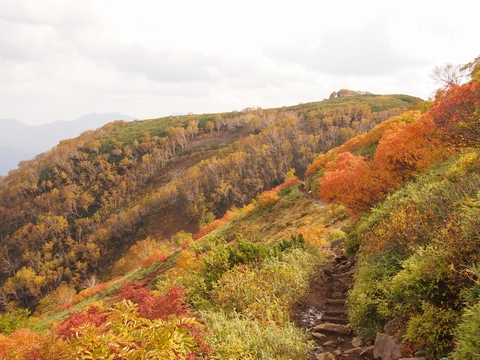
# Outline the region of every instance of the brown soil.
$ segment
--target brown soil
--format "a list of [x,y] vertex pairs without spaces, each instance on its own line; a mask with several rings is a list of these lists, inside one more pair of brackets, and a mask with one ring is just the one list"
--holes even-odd
[[[336,254],[332,259],[333,267],[329,270],[321,271],[313,280],[308,294],[298,303],[294,307],[292,311],[292,319],[297,326],[306,330],[311,333],[311,337],[315,342],[315,347],[309,359],[323,359],[322,354],[330,352],[335,359],[345,359],[360,360],[371,359],[372,355],[359,355],[371,344],[357,343],[351,341],[356,337],[352,330],[348,336],[321,330],[314,330],[315,326],[326,323],[343,325],[349,328],[345,301],[347,296],[347,292],[353,281],[352,277],[356,264],[354,257],[346,258],[342,255],[341,250],[337,249]],[[324,357],[328,359],[333,357]]]

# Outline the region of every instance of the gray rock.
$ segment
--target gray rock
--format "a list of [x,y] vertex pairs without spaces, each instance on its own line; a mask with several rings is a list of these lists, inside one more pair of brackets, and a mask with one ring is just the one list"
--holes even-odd
[[357,348],[363,346],[363,341],[362,339],[358,337],[354,337],[351,342],[352,346],[355,348]]
[[341,245],[343,245],[346,239],[345,238],[341,238],[343,239],[336,240],[332,242],[331,241],[330,248],[333,249],[334,249],[340,246]]
[[401,345],[401,341],[393,337],[386,334],[382,334],[378,333],[375,340],[374,349],[374,357],[384,360],[397,360],[402,358]]
[[403,320],[400,318],[396,318],[386,323],[384,327],[384,333],[391,336],[394,336],[397,331],[399,327],[399,323]]
[[352,330],[348,327],[343,325],[331,323],[324,323],[316,326],[312,329],[316,332],[320,332],[322,333],[326,332],[333,333],[341,335],[350,335],[351,331]]
[[331,353],[330,352],[327,352],[319,354],[316,357],[317,360],[336,360],[335,356]]

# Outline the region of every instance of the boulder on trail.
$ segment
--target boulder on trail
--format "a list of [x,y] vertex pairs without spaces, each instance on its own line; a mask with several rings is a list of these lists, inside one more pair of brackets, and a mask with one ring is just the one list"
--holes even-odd
[[379,333],[376,337],[374,345],[374,356],[376,359],[389,360],[397,360],[402,358],[401,345],[401,341],[397,339],[392,336],[385,334]]

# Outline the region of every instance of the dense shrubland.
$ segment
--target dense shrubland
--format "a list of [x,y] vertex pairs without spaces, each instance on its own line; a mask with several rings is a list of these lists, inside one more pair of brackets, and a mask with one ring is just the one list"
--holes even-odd
[[[367,134],[355,138],[317,158],[308,170],[310,187],[316,191],[323,200],[343,203],[356,219],[356,223],[349,226],[346,247],[351,254],[358,252],[359,264],[354,285],[349,294],[349,316],[352,327],[365,337],[372,338],[388,323],[404,341],[403,348],[405,355],[411,355],[418,349],[424,350],[434,359],[450,354],[453,359],[477,359],[480,355],[479,336],[474,334],[480,323],[478,315],[479,294],[478,281],[478,265],[480,261],[480,160],[478,127],[480,123],[479,112],[480,97],[477,58],[475,62],[464,67],[470,80],[463,84],[449,83],[439,90],[428,111],[406,113],[386,121]],[[380,126],[387,130],[378,133]]]

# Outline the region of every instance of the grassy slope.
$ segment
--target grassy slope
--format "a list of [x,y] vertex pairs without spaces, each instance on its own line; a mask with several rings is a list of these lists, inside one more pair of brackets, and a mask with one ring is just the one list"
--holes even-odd
[[[104,308],[119,300],[115,296],[123,281],[147,282],[149,288],[163,290],[177,283],[187,290],[187,298],[206,323],[211,332],[206,342],[213,348],[212,358],[226,358],[239,359],[249,356],[262,359],[275,358],[306,358],[310,347],[305,335],[288,320],[288,309],[308,288],[308,282],[318,267],[328,266],[323,252],[318,250],[327,247],[330,240],[337,239],[342,233],[340,229],[345,223],[346,213],[342,205],[327,206],[319,201],[308,198],[302,190],[304,185],[299,183],[279,191],[280,198],[275,204],[264,207],[258,203],[247,211],[238,210],[238,217],[194,242],[189,249],[172,252],[166,262],[158,261],[145,268],[140,268],[120,278],[98,286],[98,291],[91,289],[84,300],[65,310],[53,311],[42,316],[40,323],[45,328],[57,323],[72,313],[94,304],[102,303]],[[267,257],[259,262],[240,264],[217,274],[218,268],[208,271],[201,265],[216,261],[227,248],[235,249],[239,241],[273,249],[281,240],[297,234],[300,228],[304,231],[308,247],[287,251],[281,256]],[[227,287],[229,275],[241,283],[235,289],[244,289],[249,296],[238,294]],[[211,289],[205,292],[197,286],[213,275],[218,275]],[[252,280],[243,277],[244,269],[257,273]],[[284,284],[285,288],[269,288],[267,284]],[[309,234],[309,229],[320,229],[320,233]],[[258,300],[262,303],[260,309],[252,307]],[[183,259],[192,254],[197,254],[186,263]],[[257,284],[261,286],[262,293],[255,293]],[[262,276],[266,276],[265,283],[261,282]],[[235,312],[232,304],[238,304]],[[268,275],[269,268],[275,272]],[[272,347],[264,347],[267,342]],[[276,280],[274,276],[283,277]]]

